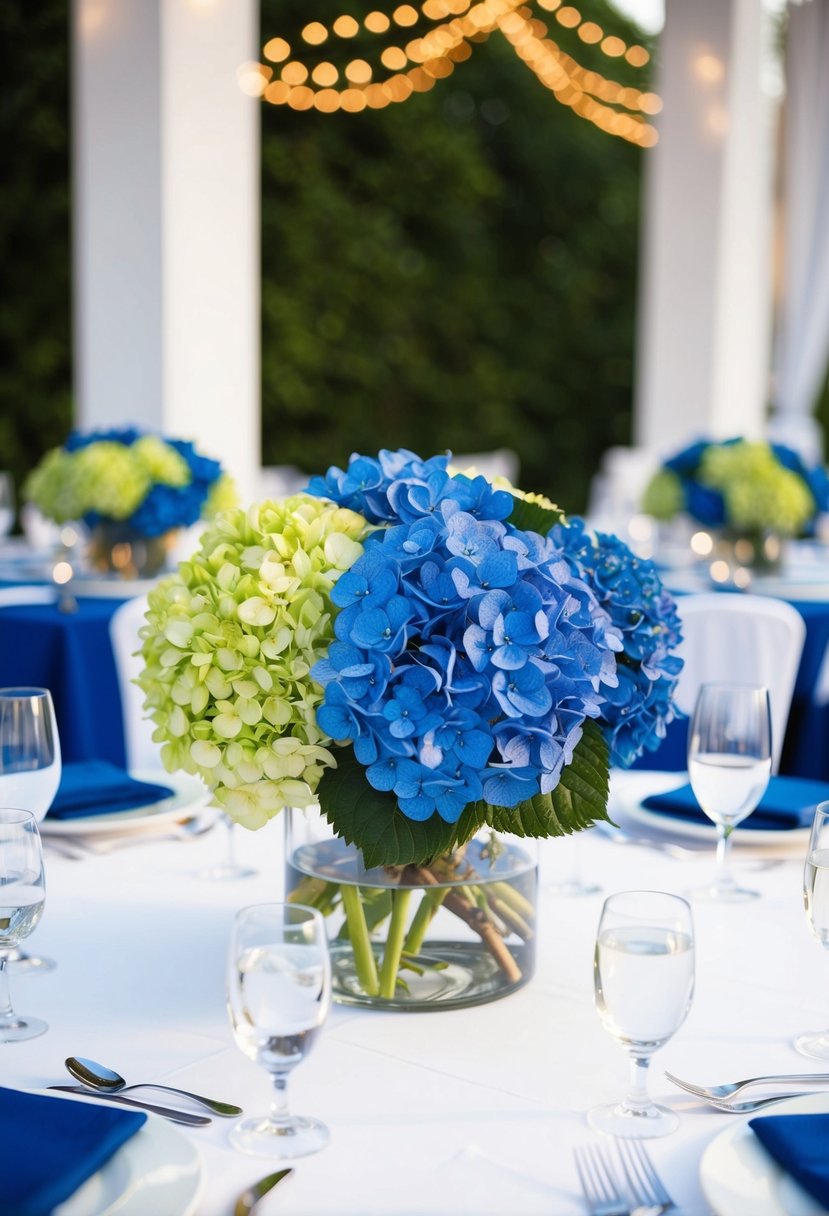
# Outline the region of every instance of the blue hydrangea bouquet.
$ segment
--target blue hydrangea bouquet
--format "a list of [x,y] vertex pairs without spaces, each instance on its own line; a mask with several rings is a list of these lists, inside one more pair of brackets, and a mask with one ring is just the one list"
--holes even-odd
[[[423,936],[440,908],[461,918],[511,985],[526,979],[535,890],[525,874],[520,883],[501,834],[517,840],[570,834],[606,818],[609,764],[628,765],[646,749],[656,749],[674,712],[672,698],[681,664],[674,652],[681,636],[676,608],[654,569],[613,536],[593,535],[546,500],[451,470],[446,454],[423,460],[406,450],[352,457],[346,469],[333,468],[292,499],[221,514],[202,536],[199,551],[150,594],[140,679],[166,766],[201,774],[231,817],[255,829],[284,808],[318,804],[331,836],[326,852],[294,862],[295,897],[343,917],[336,942],[349,954],[346,994],[404,1003],[413,986],[449,984],[462,967],[457,950],[447,958],[428,953]],[[517,933],[525,949],[522,963],[507,947]]]
[[659,520],[668,521],[683,513],[705,528],[715,529],[726,528],[743,536],[772,531],[781,536],[795,536],[810,532],[818,514],[829,510],[829,478],[823,466],[808,467],[797,452],[780,444],[734,438],[722,441],[700,440],[686,447],[666,461],[647,486],[642,508]]

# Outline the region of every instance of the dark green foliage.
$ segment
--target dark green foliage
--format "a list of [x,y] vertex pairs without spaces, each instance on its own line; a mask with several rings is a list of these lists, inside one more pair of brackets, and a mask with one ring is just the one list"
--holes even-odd
[[[265,464],[295,463],[310,471],[345,461],[350,452],[405,445],[426,455],[448,447],[460,453],[510,446],[522,457],[522,486],[543,491],[571,511],[584,506],[588,480],[604,448],[629,439],[640,152],[572,114],[544,88],[497,33],[430,92],[376,113],[322,115],[266,105],[263,111],[263,419]],[[299,47],[298,29],[312,14],[283,0],[262,0],[262,40],[280,34]],[[307,63],[329,56],[341,68],[351,53],[378,65],[383,40],[367,37],[351,45],[332,38],[322,51],[307,54]],[[646,88],[648,78],[570,37],[569,48],[587,65]],[[591,15],[613,32],[630,33],[601,0],[591,0]],[[324,21],[344,9],[332,0],[316,0],[313,14]],[[567,46],[568,34],[553,22],[552,34]],[[354,4],[355,16],[373,6]]]
[[4,271],[0,297],[0,467],[12,470],[18,490],[25,474],[46,449],[62,441],[71,422],[70,243],[69,176],[69,36],[67,0],[0,0],[0,43],[4,48],[4,67],[0,108],[0,145],[3,149],[3,187],[0,196],[0,259]]

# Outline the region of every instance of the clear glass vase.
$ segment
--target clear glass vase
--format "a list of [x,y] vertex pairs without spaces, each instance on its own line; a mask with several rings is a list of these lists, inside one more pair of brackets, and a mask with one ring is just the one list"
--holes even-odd
[[130,579],[154,577],[169,568],[171,550],[178,531],[172,530],[159,536],[147,536],[137,532],[127,524],[111,521],[101,521],[91,529],[88,551],[89,562],[94,569],[103,573]]
[[422,866],[398,866],[366,869],[360,851],[336,837],[318,810],[292,810],[286,814],[287,899],[320,909],[327,923],[332,957],[334,999],[340,1003],[398,1010],[458,1009],[495,1000],[524,986],[534,974],[538,878],[537,842],[484,830],[463,846]]

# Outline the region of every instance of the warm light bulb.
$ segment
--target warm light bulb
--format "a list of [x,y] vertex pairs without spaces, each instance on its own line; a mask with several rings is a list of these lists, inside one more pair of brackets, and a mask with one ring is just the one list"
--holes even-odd
[[335,35],[341,38],[353,38],[359,31],[359,24],[352,16],[344,15],[337,18],[334,22],[332,28]]
[[326,61],[318,64],[312,71],[312,81],[321,87],[328,87],[332,86],[337,82],[339,74],[337,69],[334,64]]
[[407,61],[407,57],[404,51],[400,47],[391,46],[384,49],[381,55],[381,61],[386,68],[392,71],[399,71],[406,67]]
[[281,62],[289,57],[291,49],[289,43],[284,39],[280,37],[276,37],[269,40],[265,45],[263,49],[264,57],[273,62]]
[[302,33],[303,40],[312,45],[319,45],[326,41],[328,34],[326,27],[319,22],[311,22],[303,28]]
[[384,33],[390,28],[390,22],[388,17],[382,12],[376,10],[369,13],[364,20],[364,26],[369,32],[376,33]]
[[356,59],[348,63],[345,68],[345,76],[352,84],[361,85],[365,85],[371,80],[372,72],[371,66],[364,60],[360,59]]

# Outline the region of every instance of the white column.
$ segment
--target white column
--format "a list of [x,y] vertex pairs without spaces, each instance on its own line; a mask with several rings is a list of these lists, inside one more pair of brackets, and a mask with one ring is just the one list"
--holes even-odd
[[658,88],[665,106],[658,122],[660,141],[646,156],[634,433],[636,444],[664,454],[696,436],[762,435],[770,365],[772,158],[772,107],[761,83],[767,22],[760,0],[667,0],[665,27],[660,39]]
[[260,462],[259,316],[259,101],[238,88],[237,67],[256,56],[258,7],[255,0],[73,0],[74,267],[74,315],[77,421],[83,427],[136,423],[195,441],[206,454],[218,457],[237,478],[245,496],[254,490]]

